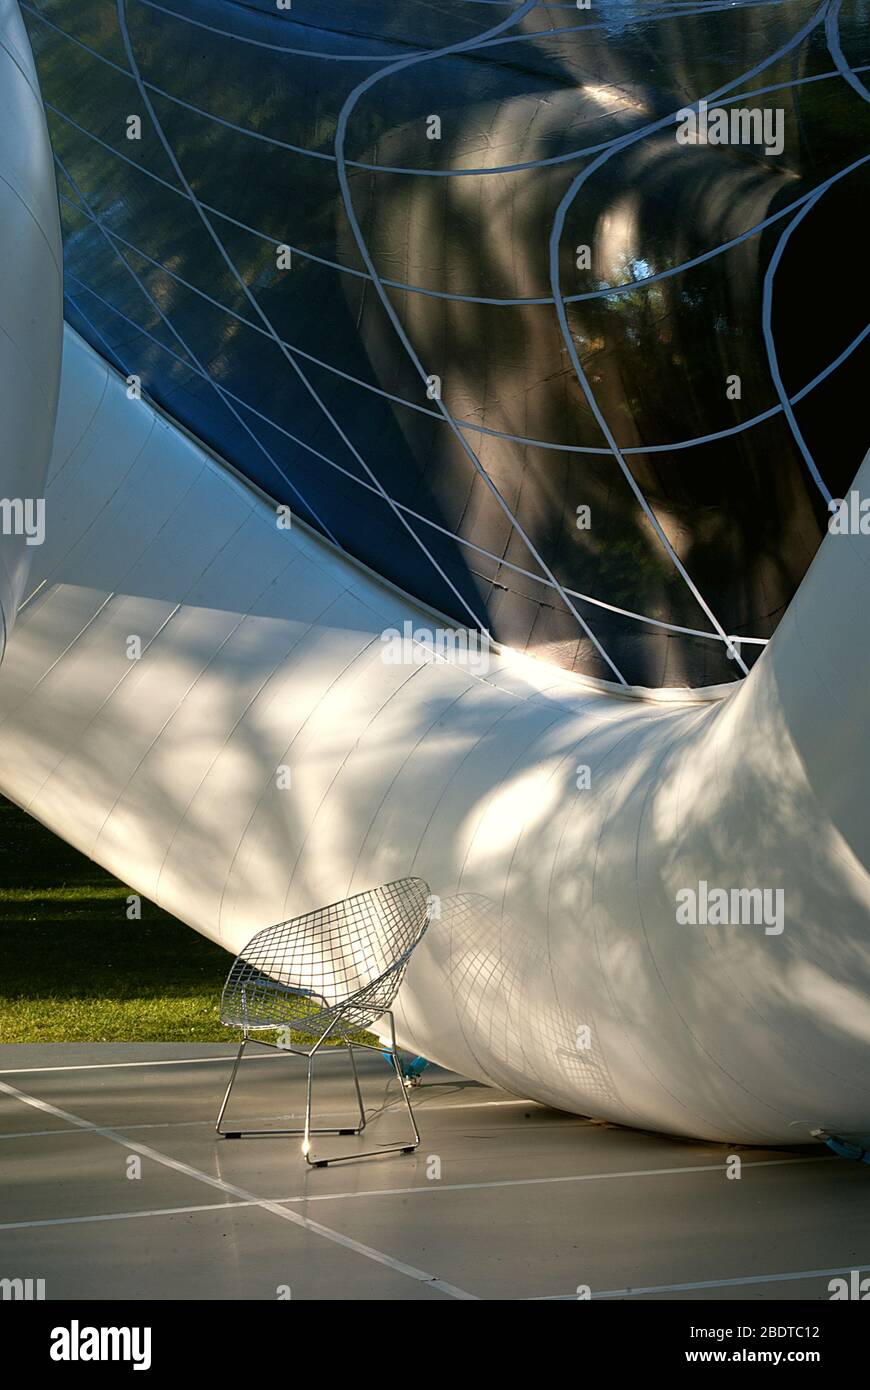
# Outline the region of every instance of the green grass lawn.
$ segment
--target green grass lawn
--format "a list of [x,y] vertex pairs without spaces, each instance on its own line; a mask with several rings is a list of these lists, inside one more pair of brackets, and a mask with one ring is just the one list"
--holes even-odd
[[127,920],[127,898],[133,891],[69,846],[14,805],[0,798],[0,1043],[92,1041],[231,1041],[237,1034],[220,1026],[218,1015],[220,992],[231,962],[229,954],[143,898],[140,920]]

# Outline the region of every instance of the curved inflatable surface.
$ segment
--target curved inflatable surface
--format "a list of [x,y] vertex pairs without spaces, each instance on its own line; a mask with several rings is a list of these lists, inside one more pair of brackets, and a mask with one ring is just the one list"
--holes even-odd
[[51,449],[59,385],[62,323],[62,249],[52,154],[30,45],[16,3],[0,2],[0,422],[0,659],[25,587],[31,556],[45,532],[44,485]]
[[[761,1142],[806,1139],[813,1127],[858,1131],[870,1121],[870,829],[865,812],[867,645],[860,640],[870,584],[867,538],[829,535],[763,659],[732,693],[670,701],[650,692],[619,693],[500,650],[475,671],[455,658],[427,661],[426,636],[443,622],[300,524],[281,530],[274,509],[143,401],[129,400],[124,381],[68,328],[56,442],[47,496],[54,517],[0,677],[0,763],[3,791],[145,895],[235,952],[261,925],[410,872],[426,879],[442,904],[403,985],[397,1019],[401,1041],[450,1067],[568,1109],[701,1137]],[[771,912],[755,926],[678,923],[678,904],[709,889],[767,890]],[[384,636],[408,625],[417,639],[402,661],[389,660]],[[870,488],[870,461],[855,486]]]
[[[824,535],[827,498],[848,488],[868,444],[855,404],[868,374],[864,231],[856,212],[870,197],[867,25],[862,0],[595,0],[591,5],[429,0],[297,0],[283,12],[265,0],[24,0],[56,154],[65,244],[67,321],[116,367],[139,376],[151,397],[260,486],[376,572],[465,625],[485,625],[497,640],[585,675],[649,686],[698,687],[735,680],[775,629]],[[675,118],[700,100],[739,125],[726,145]],[[744,638],[739,660],[729,659],[725,637]]]
[[[847,1134],[870,1126],[870,826],[866,817],[868,648],[863,638],[870,577],[867,536],[828,533],[768,646],[745,681],[693,691],[659,691],[578,676],[499,646],[465,653],[449,646],[450,619],[405,592],[284,510],[152,405],[69,326],[64,332],[62,388],[46,492],[46,530],[0,671],[0,789],[82,850],[199,931],[236,952],[260,926],[409,873],[428,880],[440,909],[413,961],[398,1003],[399,1040],[449,1067],[567,1109],[698,1137],[770,1143],[805,1139],[816,1127]],[[41,481],[59,363],[53,184],[21,33],[7,6],[1,62],[10,66],[11,119],[0,128],[0,195],[8,200],[0,299],[9,381],[4,381],[3,454],[21,488]],[[125,0],[118,0],[119,35],[84,4],[88,44],[107,42],[116,68],[131,60]],[[846,70],[832,5],[794,18],[797,34],[825,33],[840,79]],[[11,613],[25,574],[14,543],[1,597]],[[870,488],[870,459],[853,482],[858,501]],[[91,202],[76,178],[80,212]],[[20,161],[24,136],[34,160]]]

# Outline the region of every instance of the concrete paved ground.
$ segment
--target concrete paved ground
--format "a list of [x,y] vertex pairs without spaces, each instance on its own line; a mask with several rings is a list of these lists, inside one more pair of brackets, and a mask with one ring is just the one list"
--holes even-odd
[[[836,1273],[870,1268],[870,1168],[832,1158],[821,1148],[769,1151],[729,1148],[625,1130],[556,1112],[431,1067],[413,1097],[424,1141],[415,1156],[393,1155],[316,1171],[305,1167],[296,1139],[217,1140],[212,1127],[234,1049],[221,1045],[68,1045],[0,1048],[0,1278],[45,1278],[47,1299],[275,1299],[285,1285],[296,1299],[567,1299],[583,1284],[601,1299],[828,1300],[828,1280]],[[233,1107],[240,1122],[302,1114],[305,1067],[290,1057],[263,1052],[245,1065]],[[315,1097],[321,1113],[353,1118],[346,1058],[337,1053],[322,1059]],[[367,1104],[383,1105],[389,1070],[379,1056],[365,1055],[362,1065]],[[366,1130],[366,1147],[403,1138],[403,1112],[393,1105]],[[728,1179],[725,1161],[735,1152],[743,1159],[741,1179]],[[358,1140],[318,1140],[318,1155]]]

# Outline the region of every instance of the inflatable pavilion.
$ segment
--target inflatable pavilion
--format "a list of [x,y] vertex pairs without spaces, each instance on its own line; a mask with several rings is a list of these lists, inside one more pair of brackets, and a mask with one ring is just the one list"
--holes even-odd
[[866,432],[870,43],[860,0],[525,0],[244,0],[0,0],[0,612],[0,791],[122,880],[234,954],[265,925],[412,874],[430,885],[434,913],[395,1006],[399,1043],[454,1070],[565,1110],[698,1138],[767,1144],[870,1132],[870,626],[870,470]]

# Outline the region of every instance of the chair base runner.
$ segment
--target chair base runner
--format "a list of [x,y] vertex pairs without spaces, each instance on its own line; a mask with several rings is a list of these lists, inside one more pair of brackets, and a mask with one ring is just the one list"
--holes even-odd
[[[304,1129],[285,1129],[269,1128],[271,1129],[235,1131],[216,1131],[221,1138],[229,1140],[246,1137],[269,1136],[301,1136],[305,1134]],[[308,1131],[312,1135],[319,1135],[348,1136],[357,1135],[362,1132],[362,1128],[326,1129],[319,1128]]]

